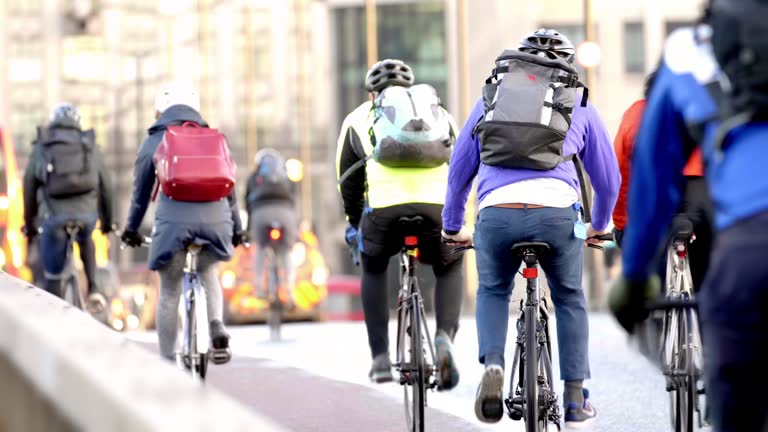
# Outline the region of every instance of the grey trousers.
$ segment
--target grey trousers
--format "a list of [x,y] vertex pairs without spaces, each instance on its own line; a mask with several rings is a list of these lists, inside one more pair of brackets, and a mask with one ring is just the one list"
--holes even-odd
[[[186,254],[186,251],[178,251],[166,265],[159,270],[160,280],[160,292],[158,310],[156,320],[160,351],[163,356],[170,359],[174,358],[178,328],[178,309],[182,287]],[[217,260],[204,250],[199,254],[197,265],[198,274],[206,292],[208,316],[209,321],[219,320],[223,322],[223,304],[222,291],[216,270]]]

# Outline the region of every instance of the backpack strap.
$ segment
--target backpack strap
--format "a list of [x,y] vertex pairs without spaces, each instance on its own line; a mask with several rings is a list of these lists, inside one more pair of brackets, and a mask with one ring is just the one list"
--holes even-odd
[[589,90],[587,86],[578,80],[578,75],[572,74],[558,74],[555,80],[564,84],[569,87],[578,88],[583,88],[582,96],[581,107],[586,107],[589,94]]
[[584,174],[584,166],[578,154],[574,154],[563,157],[562,161],[572,161],[576,167],[576,171],[580,186],[582,201],[584,223],[591,223],[591,210],[590,197],[588,196],[586,178]]

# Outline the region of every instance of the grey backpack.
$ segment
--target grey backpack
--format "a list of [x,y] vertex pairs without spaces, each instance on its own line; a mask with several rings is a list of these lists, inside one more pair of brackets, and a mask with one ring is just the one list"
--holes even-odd
[[584,88],[580,106],[586,106],[589,91],[578,79],[578,74],[564,58],[551,59],[515,50],[505,50],[496,60],[496,65],[482,90],[485,113],[472,132],[478,135],[481,147],[480,159],[486,165],[520,169],[549,170],[566,161],[574,161],[581,186],[586,222],[590,220],[588,199],[582,165],[577,154],[563,156],[564,139],[571,123],[571,116],[577,97],[577,87]]

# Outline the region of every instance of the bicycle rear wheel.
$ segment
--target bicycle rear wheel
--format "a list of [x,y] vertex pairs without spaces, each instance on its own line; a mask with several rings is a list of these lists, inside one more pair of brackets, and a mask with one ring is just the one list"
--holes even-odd
[[[185,311],[186,317],[185,342],[187,346],[185,348],[189,368],[193,378],[203,381],[206,377],[208,360],[207,353],[200,353],[197,343],[197,327],[199,324],[196,318],[195,297],[193,292],[189,304]],[[207,326],[207,323],[202,324]]]
[[68,303],[79,309],[83,310],[83,305],[79,288],[77,280],[75,275],[71,275],[63,279],[62,294],[62,298]]
[[529,306],[525,306],[525,372],[524,376],[525,400],[525,423],[527,432],[541,432],[539,418],[538,383],[538,374],[539,370],[537,330],[537,311],[535,307]]
[[[270,339],[273,341],[279,341],[281,337],[282,303],[279,296],[278,271],[275,263],[272,263],[269,273],[268,290],[269,288],[269,306],[267,314],[267,323],[270,330]],[[271,259],[275,259],[274,254]]]
[[404,397],[406,417],[410,432],[425,432],[425,417],[424,412],[426,397],[424,350],[421,326],[421,312],[418,297],[414,296],[411,299],[405,323],[409,331],[405,332],[410,334],[410,358],[405,367],[408,371],[407,377],[404,387]]

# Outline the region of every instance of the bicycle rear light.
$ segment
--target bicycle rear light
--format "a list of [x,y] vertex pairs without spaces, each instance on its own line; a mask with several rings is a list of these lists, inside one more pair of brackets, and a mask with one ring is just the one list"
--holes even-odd
[[274,228],[273,227],[270,231],[269,235],[271,239],[275,241],[280,240],[281,236],[282,238],[282,233],[280,229]]
[[417,246],[418,244],[418,237],[416,236],[406,236],[405,239],[405,245],[408,246]]
[[527,267],[523,269],[523,277],[527,279],[533,279],[538,277],[538,268],[536,267]]

